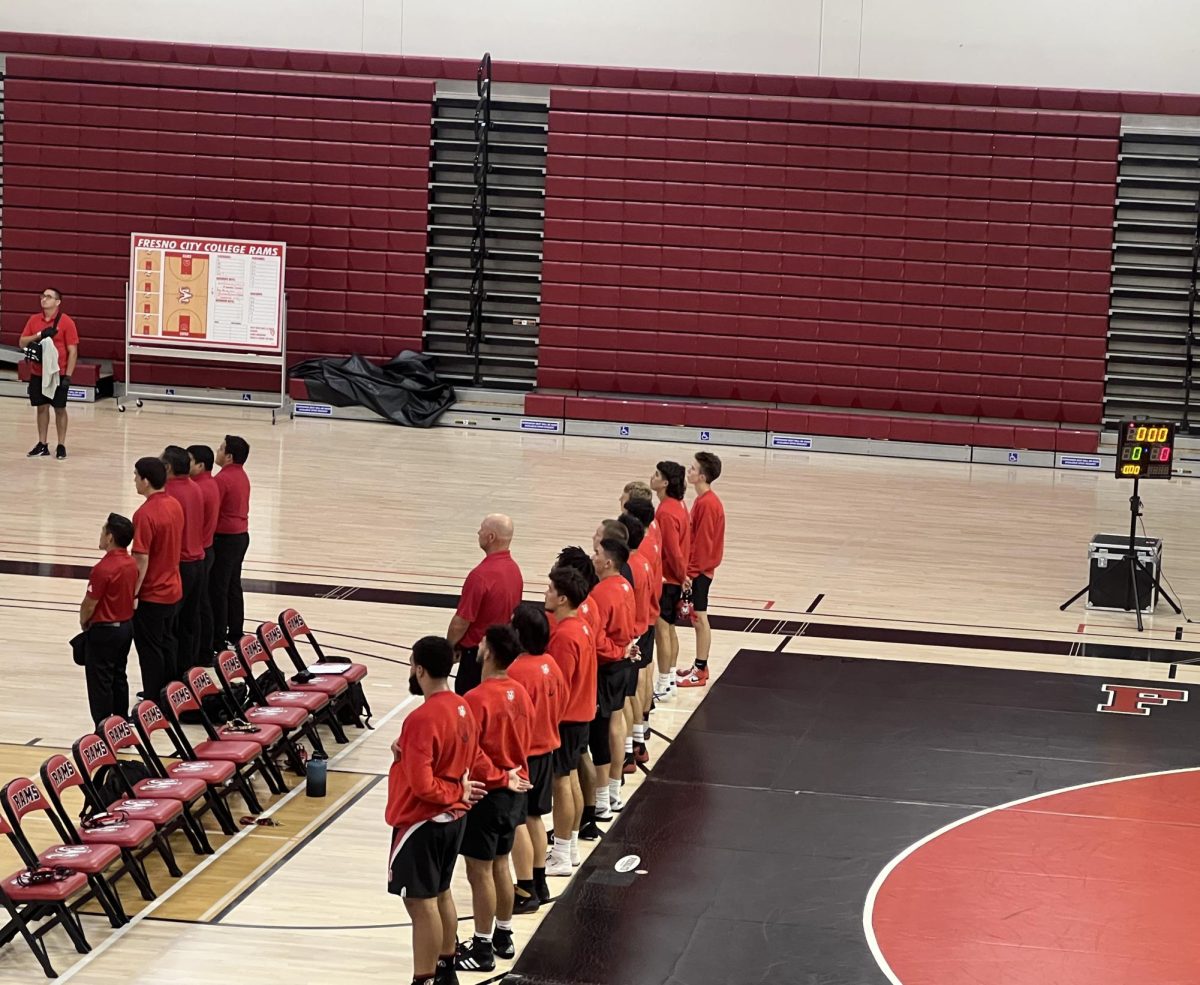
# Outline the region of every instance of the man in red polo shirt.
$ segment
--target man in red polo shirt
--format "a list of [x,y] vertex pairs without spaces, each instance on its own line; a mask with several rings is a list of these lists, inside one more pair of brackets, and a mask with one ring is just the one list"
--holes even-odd
[[708,618],[709,591],[717,568],[722,561],[725,535],[725,512],[722,503],[710,486],[721,474],[721,462],[718,456],[709,452],[698,452],[687,472],[688,482],[694,486],[697,495],[691,510],[691,545],[687,577],[683,588],[691,591],[695,615],[696,653],[693,667],[678,671],[678,687],[697,687],[706,685],[709,678],[708,664],[711,642],[711,630]]
[[[56,459],[66,458],[65,443],[68,425],[68,417],[66,409],[69,387],[77,360],[79,339],[75,323],[62,309],[62,292],[55,288],[47,288],[42,292],[40,300],[41,312],[30,317],[23,328],[17,345],[22,349],[34,344],[39,345],[46,338],[52,339],[57,358],[57,367],[46,367],[40,362],[31,362],[28,394],[31,406],[36,408],[38,441],[27,457],[49,456],[48,438],[49,408],[54,406],[57,437]],[[49,373],[58,372],[59,384],[49,396],[44,392],[43,369]]]
[[189,474],[201,494],[204,507],[203,516],[204,571],[200,584],[200,594],[198,602],[199,643],[201,662],[208,663],[206,657],[212,654],[213,618],[209,586],[214,557],[213,543],[220,506],[220,490],[213,477],[214,453],[208,445],[192,445],[187,448],[190,464]]
[[106,553],[92,569],[80,608],[80,625],[85,637],[85,670],[89,707],[93,722],[97,725],[111,715],[126,715],[130,709],[127,669],[127,660],[133,637],[132,621],[139,569],[127,550],[134,537],[133,523],[127,518],[112,512],[100,531],[99,548]]
[[176,673],[181,680],[188,670],[200,663],[199,610],[200,583],[204,574],[204,551],[203,547],[204,507],[203,495],[190,477],[190,459],[184,447],[171,445],[164,450],[162,458],[169,472],[165,492],[178,501],[184,512],[184,527],[180,563],[182,596],[177,617],[177,660]]
[[503,514],[490,514],[483,519],[477,533],[478,545],[486,556],[469,574],[464,584],[457,609],[449,624],[447,637],[460,653],[454,691],[461,695],[465,694],[480,682],[480,666],[476,660],[478,644],[489,626],[507,623],[521,598],[523,583],[521,571],[509,552],[514,531],[511,519]]
[[184,522],[183,510],[175,499],[165,494],[166,467],[159,458],[141,458],[135,464],[135,489],[146,500],[134,515],[133,558],[138,568],[137,603],[133,620],[133,637],[138,653],[144,697],[159,701],[163,687],[172,679],[176,664],[175,616],[182,592],[179,568]]
[[243,562],[249,545],[248,516],[251,487],[244,466],[249,454],[249,446],[243,437],[227,435],[219,447],[215,459],[221,470],[214,476],[220,496],[213,542],[214,557],[210,577],[210,597],[213,615],[213,651],[223,651],[229,643],[236,643],[244,633],[244,600],[241,582]]

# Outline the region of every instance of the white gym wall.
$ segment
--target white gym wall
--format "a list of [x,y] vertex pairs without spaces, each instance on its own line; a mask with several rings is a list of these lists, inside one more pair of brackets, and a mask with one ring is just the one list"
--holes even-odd
[[773,73],[1164,91],[1200,90],[1200,5],[1193,0],[1148,0],[1142,3],[1083,0],[608,0],[586,3],[575,0],[208,0],[192,7],[162,0],[0,0],[0,30],[88,35],[268,47],[377,52],[476,58],[487,48],[496,59]]

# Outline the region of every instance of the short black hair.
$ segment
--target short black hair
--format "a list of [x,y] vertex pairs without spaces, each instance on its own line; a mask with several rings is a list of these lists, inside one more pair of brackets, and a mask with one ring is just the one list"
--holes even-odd
[[618,569],[628,563],[629,556],[630,552],[628,547],[620,541],[614,538],[603,538],[600,543],[600,550],[612,560]]
[[647,529],[654,519],[655,513],[654,507],[651,501],[643,498],[632,498],[626,501],[625,513],[634,517]]
[[678,463],[671,461],[660,461],[655,468],[667,482],[666,494],[668,497],[683,500],[686,489],[686,469]]
[[191,459],[198,464],[202,465],[205,471],[211,472],[213,470],[215,458],[212,448],[206,445],[189,445],[186,450]]
[[489,627],[485,632],[484,637],[487,642],[494,661],[500,668],[507,669],[521,652],[521,642],[512,626],[507,624],[499,624]]
[[533,655],[540,655],[544,653],[549,642],[550,630],[544,608],[532,602],[521,602],[513,612],[512,624],[524,652]]
[[167,469],[161,458],[144,457],[135,462],[135,472],[150,484],[153,489],[159,490],[163,489],[166,483]]
[[43,293],[46,291],[50,291],[54,292],[58,300],[61,302],[64,298],[63,292],[59,289],[53,286],[49,286],[43,289]]
[[190,469],[190,463],[187,450],[180,446],[170,445],[164,449],[161,458],[173,476],[188,476]]
[[580,547],[576,546],[569,546],[562,549],[556,559],[555,566],[569,568],[578,572],[583,578],[587,586],[587,593],[596,585],[598,580],[589,554]]
[[446,638],[438,636],[428,636],[420,639],[414,644],[412,651],[412,665],[422,667],[434,680],[441,680],[449,677],[454,661],[454,649]]
[[618,518],[619,522],[628,532],[627,541],[630,551],[634,551],[639,547],[645,536],[645,528],[641,521],[627,511]]
[[119,514],[110,513],[105,523],[105,528],[109,533],[118,547],[127,548],[134,538],[134,529],[131,519]]
[[235,464],[242,465],[247,461],[249,453],[249,445],[243,437],[231,435],[225,435],[224,442],[226,453],[229,454]]
[[[558,594],[567,598],[572,608],[578,608],[587,598],[592,584],[575,568],[564,565],[560,565],[553,568],[549,574],[549,580]],[[589,566],[592,570],[592,581],[595,581],[595,574],[589,560]]]
[[695,454],[694,458],[706,482],[711,483],[721,476],[722,467],[720,458],[716,454],[706,451],[702,451]]

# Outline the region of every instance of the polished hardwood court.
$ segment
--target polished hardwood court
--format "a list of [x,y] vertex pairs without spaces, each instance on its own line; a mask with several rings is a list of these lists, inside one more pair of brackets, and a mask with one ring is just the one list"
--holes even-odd
[[[135,922],[115,933],[101,917],[84,917],[93,953],[80,959],[60,930],[49,934],[50,954],[63,979],[100,984],[181,978],[198,983],[239,981],[238,966],[265,984],[329,978],[366,983],[404,981],[410,970],[407,916],[384,888],[388,832],[382,820],[390,746],[408,709],[406,647],[423,634],[445,632],[462,579],[479,558],[475,532],[483,514],[503,511],[515,520],[513,553],[525,576],[527,598],[540,598],[555,553],[568,543],[588,545],[597,520],[614,515],[624,482],[649,478],[659,460],[689,461],[694,446],[439,428],[422,431],[365,423],[270,418],[261,411],[157,403],[119,415],[111,401],[72,407],[67,460],[24,459],[35,440],[32,411],[19,399],[0,400],[0,460],[9,520],[0,534],[0,631],[7,663],[0,681],[0,781],[27,774],[89,729],[83,678],[67,648],[101,524],[110,510],[131,515],[140,502],[133,488],[132,462],[169,444],[218,443],[229,432],[250,442],[251,542],[246,567],[248,621],[266,620],[295,605],[331,647],[367,664],[375,731],[350,730],[348,745],[334,748],[327,798],[310,801],[301,788],[263,805],[279,826],[246,828],[230,839],[212,834],[216,855],[201,860],[175,844],[186,875],[178,881],[150,866],[159,900],[143,905],[126,881],[119,887]],[[1131,615],[1057,609],[1087,579],[1086,546],[1094,533],[1127,531],[1129,486],[1102,474],[717,447],[725,472],[715,485],[729,516],[726,555],[712,590],[714,680],[741,648],[1121,676],[1146,679],[1200,681],[1196,670],[1169,661],[1189,657],[1198,635],[1163,605],[1139,637]],[[1164,572],[1187,610],[1200,589],[1200,548],[1193,534],[1195,479],[1143,484],[1146,530],[1165,541]],[[657,757],[705,695],[696,688],[654,713],[651,755]],[[20,940],[0,950],[0,984],[36,982],[42,973]],[[518,950],[537,928],[541,915],[516,918]],[[464,874],[455,885],[462,918],[471,912]],[[683,630],[681,661],[693,653],[692,632]],[[2,875],[19,867],[5,845]],[[493,975],[462,975],[471,984]]]

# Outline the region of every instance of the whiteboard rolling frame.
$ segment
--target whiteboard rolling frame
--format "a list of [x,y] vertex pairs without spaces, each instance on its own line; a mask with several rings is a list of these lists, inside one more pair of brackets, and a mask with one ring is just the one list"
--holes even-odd
[[[276,421],[276,413],[287,405],[287,296],[283,296],[280,329],[280,353],[276,354],[233,351],[195,350],[182,347],[165,349],[161,346],[136,344],[130,331],[132,315],[130,282],[125,284],[126,304],[125,389],[117,401],[117,412],[125,413],[127,400],[133,399],[140,409],[146,400],[174,401],[271,409],[273,425]],[[275,402],[227,397],[139,391],[134,386],[131,366],[134,357],[141,357],[227,363],[235,364],[243,368],[279,367],[279,400]]]

